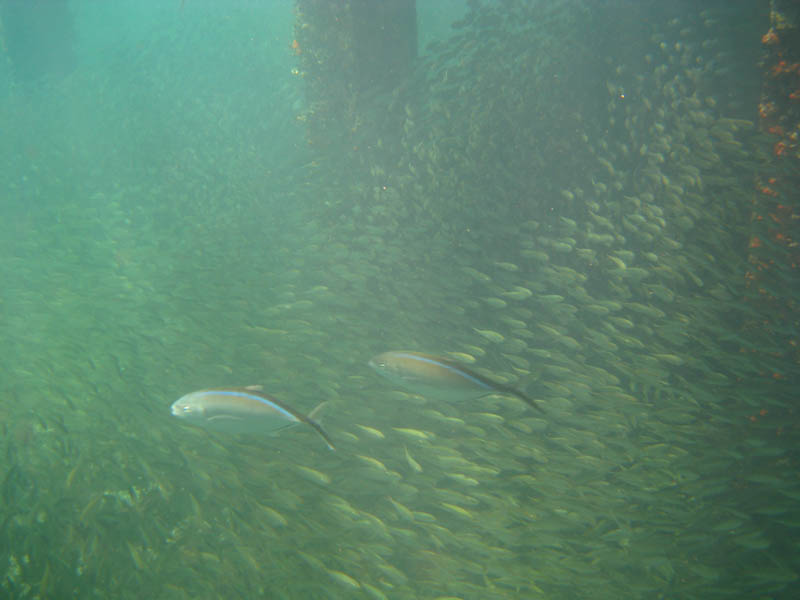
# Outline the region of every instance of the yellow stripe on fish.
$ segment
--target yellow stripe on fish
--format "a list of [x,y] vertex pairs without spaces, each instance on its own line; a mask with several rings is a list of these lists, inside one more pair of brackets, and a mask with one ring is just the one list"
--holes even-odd
[[306,424],[313,428],[320,436],[331,450],[336,450],[329,436],[313,418],[319,407],[309,415],[305,415],[261,391],[256,386],[242,388],[221,388],[196,391],[185,395],[171,405],[171,414],[193,424],[234,433],[273,433],[297,424]]
[[409,351],[388,351],[375,356],[367,363],[379,374],[417,393],[437,399],[449,400],[476,399],[493,393],[509,395],[518,398],[537,410],[542,410],[534,401],[517,390],[489,380],[468,369],[462,364],[444,357]]

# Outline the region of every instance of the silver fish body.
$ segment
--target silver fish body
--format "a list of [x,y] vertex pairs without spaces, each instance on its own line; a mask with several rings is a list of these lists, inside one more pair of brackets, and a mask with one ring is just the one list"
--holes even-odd
[[468,369],[460,363],[443,357],[411,351],[389,351],[374,356],[368,363],[376,372],[390,380],[412,391],[431,398],[449,401],[479,398],[491,394],[503,394],[515,396],[537,410],[542,410],[534,401],[517,390],[491,381]]
[[195,391],[183,396],[171,405],[171,414],[188,422],[215,430],[233,433],[254,433],[269,434],[300,424],[309,425],[320,435],[331,450],[336,449],[328,435],[313,418],[314,411],[308,416],[301,413],[254,387],[246,388],[220,388]]

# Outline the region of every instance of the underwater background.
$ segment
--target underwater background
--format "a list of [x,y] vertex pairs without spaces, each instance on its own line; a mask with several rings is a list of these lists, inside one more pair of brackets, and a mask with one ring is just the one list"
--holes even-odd
[[[419,56],[408,79],[359,107],[359,118],[323,133],[308,133],[315,114],[295,30],[301,16],[291,1],[130,0],[25,3],[3,0],[0,14],[0,598],[536,599],[796,598],[800,590],[798,374],[797,161],[776,153],[773,138],[759,126],[764,33],[770,28],[769,2],[418,1]],[[320,417],[338,451],[332,453],[310,428],[298,427],[274,436],[226,435],[184,425],[170,415],[170,404],[194,389],[256,385],[305,414],[326,401]],[[366,362],[386,349],[429,352],[466,363],[474,372],[534,397],[542,413],[505,394],[454,402],[417,395],[375,375]]]

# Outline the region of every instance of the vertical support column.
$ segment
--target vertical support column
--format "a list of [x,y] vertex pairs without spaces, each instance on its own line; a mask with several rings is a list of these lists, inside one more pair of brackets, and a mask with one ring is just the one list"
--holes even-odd
[[417,49],[416,0],[296,0],[295,37],[291,45],[299,63],[297,74],[303,78],[308,108],[302,118],[306,121],[309,142],[325,146],[358,128],[362,118],[361,114],[374,96],[392,89],[405,78],[412,68]]

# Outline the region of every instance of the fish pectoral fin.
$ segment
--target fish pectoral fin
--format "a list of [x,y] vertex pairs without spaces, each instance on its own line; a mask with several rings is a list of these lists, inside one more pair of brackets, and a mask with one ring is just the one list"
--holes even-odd
[[207,418],[207,422],[216,422],[237,421],[243,421],[244,419],[240,417],[237,417],[229,415],[218,415]]
[[245,386],[244,388],[245,390],[254,391],[263,391],[263,386],[261,385],[256,384],[256,385]]
[[288,422],[288,423],[279,427],[269,430],[268,435],[276,435],[283,431],[294,428],[300,424],[300,422]]

